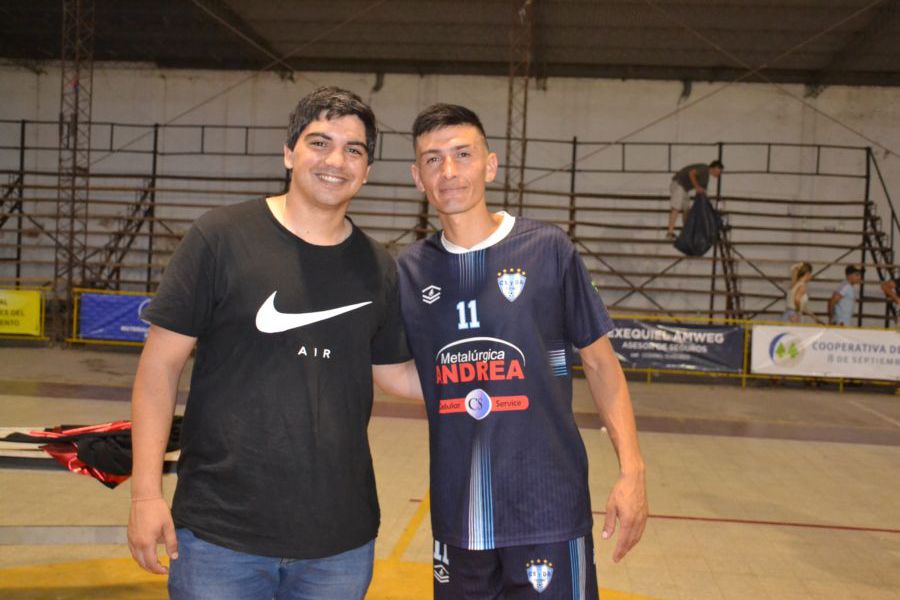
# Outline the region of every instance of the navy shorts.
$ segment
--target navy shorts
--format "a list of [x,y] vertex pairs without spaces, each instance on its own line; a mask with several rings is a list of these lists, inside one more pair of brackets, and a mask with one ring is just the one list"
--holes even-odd
[[592,536],[588,535],[568,541],[500,548],[492,550],[466,550],[434,540],[434,600],[515,600],[530,599],[551,600],[595,600],[599,598]]

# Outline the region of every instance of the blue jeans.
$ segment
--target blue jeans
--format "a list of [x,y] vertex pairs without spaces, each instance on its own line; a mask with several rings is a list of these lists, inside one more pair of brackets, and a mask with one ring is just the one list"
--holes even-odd
[[199,539],[189,529],[179,528],[177,532],[179,558],[171,562],[168,588],[171,600],[363,600],[372,577],[375,541],[337,555],[318,559],[284,559],[254,555],[231,550]]

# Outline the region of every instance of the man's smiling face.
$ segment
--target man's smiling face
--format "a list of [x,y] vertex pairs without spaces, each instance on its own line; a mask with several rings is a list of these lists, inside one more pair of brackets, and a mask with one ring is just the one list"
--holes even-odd
[[302,132],[293,149],[284,146],[284,166],[291,170],[290,192],[306,202],[324,207],[343,207],[354,197],[368,176],[369,168],[365,128],[363,122],[353,114],[328,120],[321,114],[319,119],[311,122]]

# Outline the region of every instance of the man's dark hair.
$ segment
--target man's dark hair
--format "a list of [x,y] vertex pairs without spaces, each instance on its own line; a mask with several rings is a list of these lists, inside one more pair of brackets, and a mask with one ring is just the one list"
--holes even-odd
[[718,168],[722,170],[724,170],[724,166],[722,162],[719,160],[713,160],[713,161],[709,163],[709,168]]
[[290,115],[287,136],[285,144],[289,149],[293,150],[303,130],[311,123],[324,115],[325,119],[330,120],[346,116],[356,116],[362,121],[366,132],[366,148],[368,156],[368,163],[372,164],[374,160],[377,131],[375,116],[371,108],[357,95],[347,90],[335,87],[320,87],[300,100]]
[[470,125],[477,128],[487,144],[486,135],[482,124],[478,116],[471,110],[463,106],[450,104],[439,103],[430,106],[421,112],[416,118],[413,125],[413,143],[421,136],[434,130],[457,125]]

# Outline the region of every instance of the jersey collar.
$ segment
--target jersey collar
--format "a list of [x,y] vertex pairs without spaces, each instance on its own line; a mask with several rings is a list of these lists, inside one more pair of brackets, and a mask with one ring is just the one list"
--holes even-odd
[[496,244],[503,240],[511,231],[515,223],[515,217],[509,214],[505,211],[500,211],[496,214],[500,214],[502,218],[500,225],[491,235],[469,248],[464,248],[453,243],[446,239],[443,231],[441,232],[440,241],[445,250],[454,254],[462,254],[487,248]]

